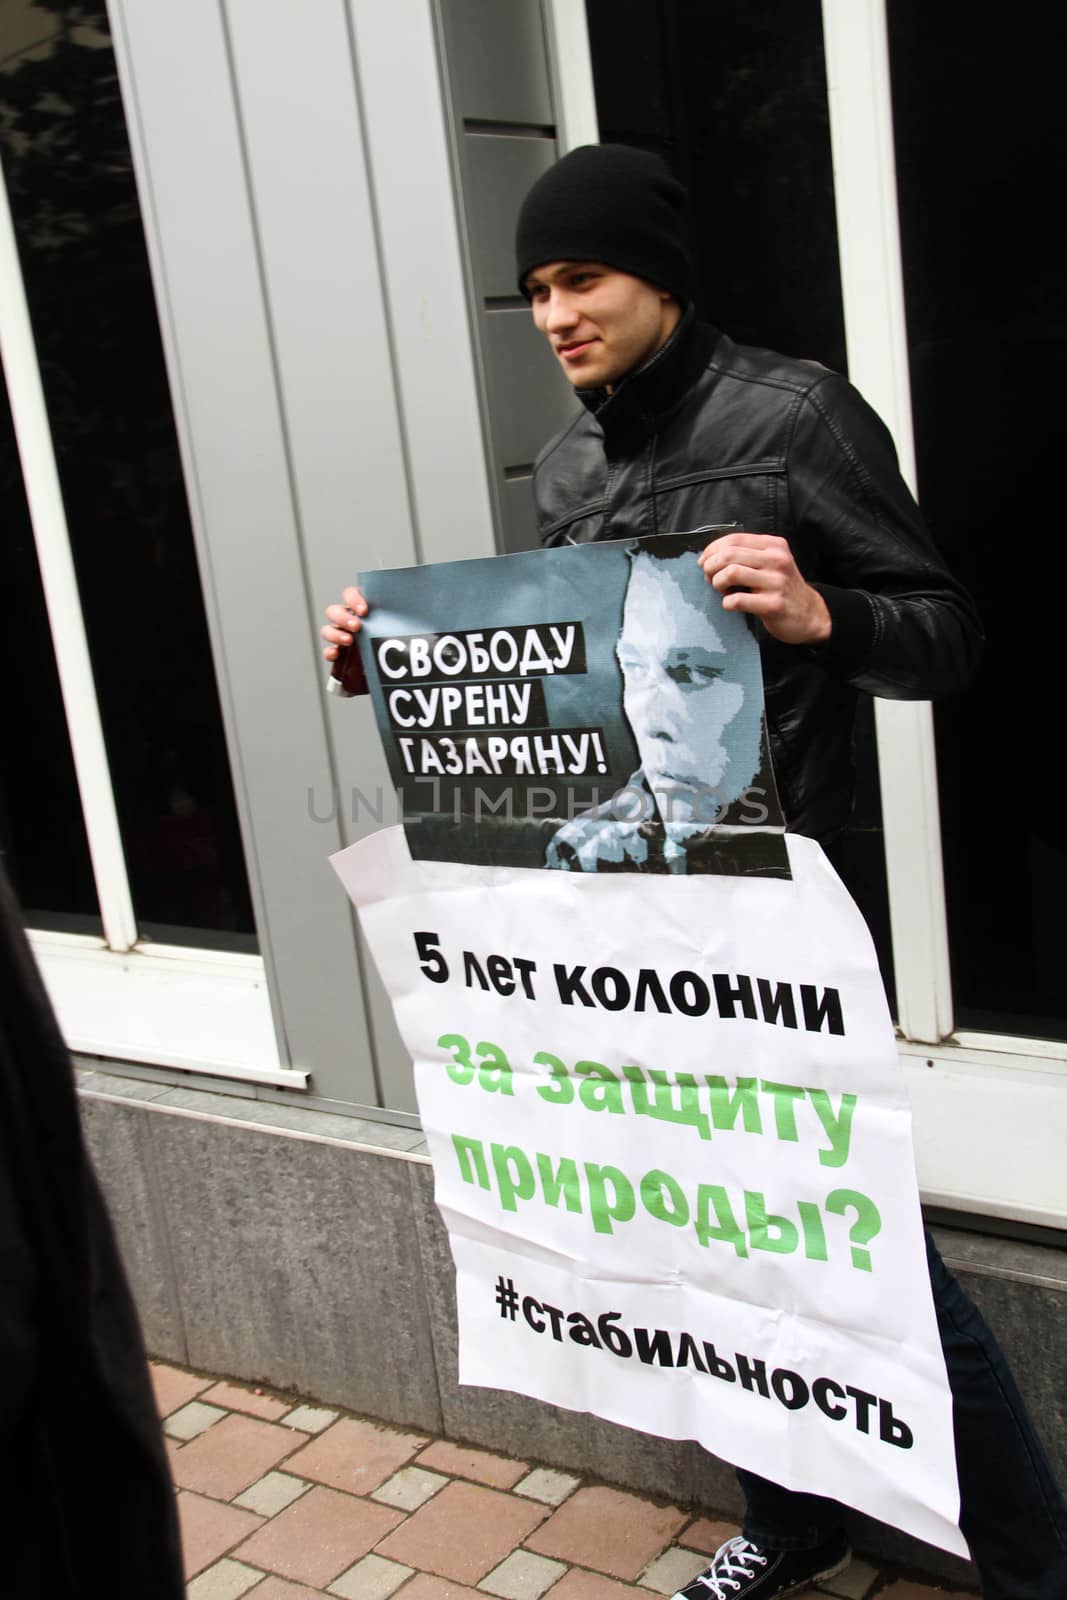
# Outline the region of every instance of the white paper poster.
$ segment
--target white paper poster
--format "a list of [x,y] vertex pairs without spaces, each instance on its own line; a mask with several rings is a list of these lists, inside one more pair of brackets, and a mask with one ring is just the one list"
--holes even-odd
[[418,1099],[457,1269],[461,1382],[512,1390],[667,1438],[696,1439],[715,1455],[793,1488],[829,1495],[950,1551],[967,1554],[960,1532],[950,1399],[927,1278],[905,1091],[871,939],[858,911],[814,842],[788,837],[792,878],[571,873],[411,859],[402,829],[393,827],[341,853],[333,862],[359,913],[415,1065]]

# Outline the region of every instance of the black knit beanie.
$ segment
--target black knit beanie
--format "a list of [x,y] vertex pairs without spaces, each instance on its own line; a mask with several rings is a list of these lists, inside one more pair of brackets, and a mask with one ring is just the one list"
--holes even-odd
[[632,274],[670,292],[684,306],[693,296],[693,268],[688,245],[685,213],[686,191],[659,156],[633,147],[609,144],[578,147],[563,157],[532,186],[521,207],[516,228],[516,261],[520,291],[526,295],[525,278],[534,267],[557,261],[596,261]]

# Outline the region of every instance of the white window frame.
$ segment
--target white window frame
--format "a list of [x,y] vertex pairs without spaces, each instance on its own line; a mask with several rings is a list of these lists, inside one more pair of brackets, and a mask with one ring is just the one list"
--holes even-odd
[[[905,312],[899,236],[887,37],[882,0],[823,0],[823,21],[843,309],[850,377],[887,424],[896,444],[903,476],[914,494],[916,483]],[[882,803],[899,1022],[904,1038],[935,1043],[953,1034],[953,1018],[932,711],[929,702],[874,701],[882,782]]]
[[[1061,1227],[1067,1225],[1067,1188],[1062,1179],[1064,1136],[1067,1131],[1067,1051],[1057,1042],[954,1030],[932,711],[929,703],[875,702],[890,909],[903,1065],[913,1101],[917,1160],[923,1196],[931,1203]],[[916,477],[897,199],[889,56],[884,0],[822,0],[827,81],[843,303],[850,376],[882,416],[895,439],[903,475],[914,492]]]
[[0,345],[103,928],[103,939],[31,929],[31,943],[69,1047],[82,1052],[284,1087],[306,1088],[307,1072],[281,1066],[262,960],[256,956],[147,944],[138,934],[50,428],[5,183],[0,170]]
[[560,156],[579,146],[599,143],[599,134],[585,4],[585,0],[542,0],[547,43],[553,106],[556,114],[556,145]]

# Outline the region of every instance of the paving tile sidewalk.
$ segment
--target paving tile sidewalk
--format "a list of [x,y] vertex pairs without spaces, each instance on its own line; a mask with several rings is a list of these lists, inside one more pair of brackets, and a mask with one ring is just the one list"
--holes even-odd
[[[735,1525],[538,1465],[355,1417],[332,1408],[154,1362],[152,1374],[177,1490],[190,1600],[473,1600],[662,1600],[707,1563],[709,1552],[738,1531]],[[951,1591],[899,1578],[858,1560],[839,1578],[808,1593],[808,1600],[946,1600]]]

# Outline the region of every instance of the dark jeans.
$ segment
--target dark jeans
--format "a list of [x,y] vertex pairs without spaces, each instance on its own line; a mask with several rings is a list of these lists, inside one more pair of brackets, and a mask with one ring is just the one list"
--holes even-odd
[[[1063,1600],[1067,1595],[1067,1511],[1004,1356],[985,1321],[946,1268],[927,1233],[927,1247],[934,1302],[952,1396],[961,1507],[960,1525],[980,1574],[985,1600]],[[737,1474],[748,1503],[743,1532],[756,1545],[780,1549],[805,1549],[820,1543],[840,1528],[843,1514],[838,1503],[815,1495],[791,1491],[741,1469]]]

